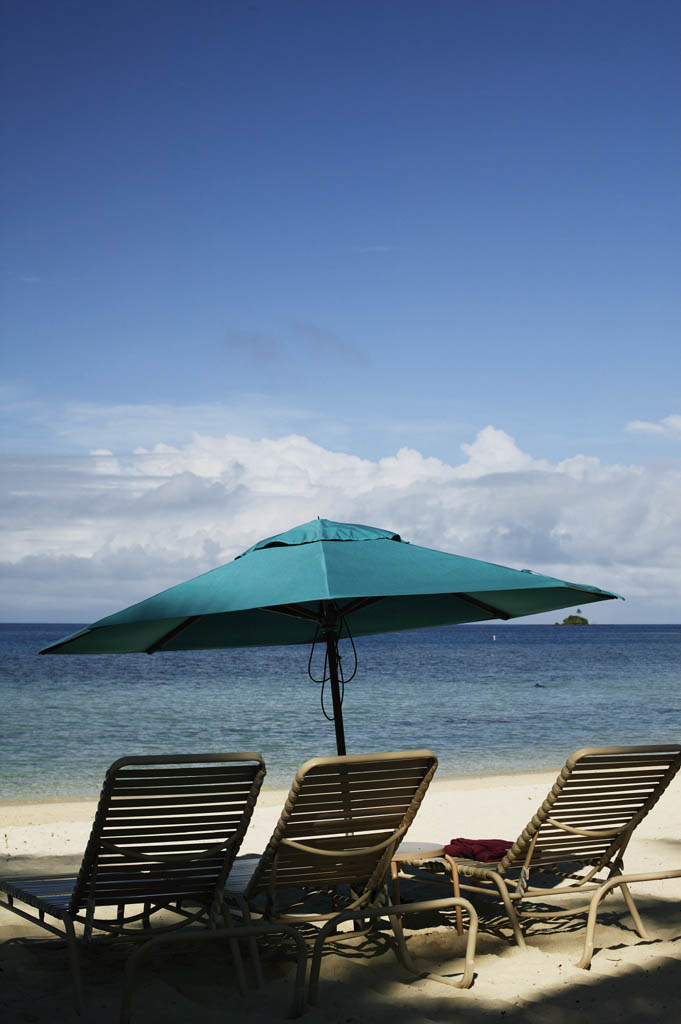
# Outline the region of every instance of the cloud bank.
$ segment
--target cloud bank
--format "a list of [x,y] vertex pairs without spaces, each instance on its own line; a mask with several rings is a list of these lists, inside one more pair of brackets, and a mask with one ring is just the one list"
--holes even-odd
[[681,414],[672,414],[657,422],[652,422],[637,420],[628,422],[626,429],[631,432],[637,433],[665,435],[681,441]]
[[318,516],[391,528],[412,542],[592,584],[624,594],[628,601],[592,606],[595,621],[681,621],[681,462],[645,466],[604,464],[599,459],[578,454],[554,465],[521,450],[505,431],[487,425],[451,464],[405,446],[389,457],[373,461],[323,447],[300,435],[254,441],[241,436],[198,436],[183,446],[160,444],[116,456],[103,447],[86,456],[4,458],[2,508],[4,543],[0,616],[5,620],[90,621],[233,558],[259,539]]

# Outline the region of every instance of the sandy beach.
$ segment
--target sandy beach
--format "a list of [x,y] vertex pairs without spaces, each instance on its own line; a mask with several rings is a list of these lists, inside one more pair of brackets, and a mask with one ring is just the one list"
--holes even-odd
[[[310,1024],[367,1024],[371,1021],[448,1021],[463,1013],[468,1021],[595,1022],[674,1020],[681,1014],[681,879],[638,884],[633,891],[652,940],[638,938],[620,896],[609,897],[596,936],[597,951],[589,972],[576,968],[584,937],[583,919],[532,927],[527,951],[518,950],[510,941],[508,928],[502,935],[486,900],[479,907],[482,916],[473,988],[463,992],[405,974],[385,941],[324,956],[319,1004],[304,1014]],[[141,972],[135,991],[133,1019],[157,1022],[248,1020],[262,1022],[285,1017],[293,976],[292,961],[273,954],[265,960],[266,987],[243,998],[236,989],[228,955],[218,943],[193,947],[188,943],[151,958]],[[435,780],[409,833],[408,840],[444,843],[457,835],[514,839],[546,794],[556,775],[552,773]],[[48,934],[8,912],[0,911],[0,1000],[7,1023],[76,1021],[65,952]],[[38,804],[9,803],[0,807],[1,874],[77,870],[95,810],[94,798]],[[634,835],[625,865],[628,872],[646,872],[681,866],[681,781],[678,777]],[[89,1018],[105,1024],[117,1021],[123,969],[129,946],[99,946],[84,953],[82,962]],[[453,928],[415,918],[408,943],[423,970],[454,976],[461,968],[465,938],[458,938]],[[267,788],[262,792],[241,853],[261,852],[278,817],[286,792]],[[426,886],[414,886],[405,896],[424,899]]]

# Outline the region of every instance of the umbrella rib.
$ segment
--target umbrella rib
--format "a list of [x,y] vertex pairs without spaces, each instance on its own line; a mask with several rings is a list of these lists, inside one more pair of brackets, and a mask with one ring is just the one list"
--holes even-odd
[[338,611],[341,616],[345,616],[353,613],[367,606],[382,600],[385,599],[383,595],[379,596],[358,598],[351,601],[345,606],[338,608]]
[[87,628],[74,635],[56,643],[50,645],[39,652],[40,655],[52,653],[61,648],[69,646],[74,640],[81,639],[95,631],[91,628]]
[[[263,610],[281,614],[318,623],[321,623],[321,616],[299,605],[291,604],[285,604],[276,606],[263,606]],[[372,597],[364,597],[354,599],[344,606],[335,608],[339,618],[355,612],[373,603],[383,600],[383,596],[376,596]]]
[[276,606],[263,606],[262,610],[276,613],[308,621],[312,621],[316,623],[320,622],[320,617],[313,612],[301,606],[290,604],[284,604]]
[[451,595],[480,609],[490,613],[493,617],[497,617],[503,620],[511,619],[512,615],[504,611],[463,593],[459,592]]
[[202,617],[201,614],[189,617],[177,626],[172,629],[165,634],[158,640],[145,649],[145,653],[152,654],[156,652],[166,645],[171,640],[186,630]]

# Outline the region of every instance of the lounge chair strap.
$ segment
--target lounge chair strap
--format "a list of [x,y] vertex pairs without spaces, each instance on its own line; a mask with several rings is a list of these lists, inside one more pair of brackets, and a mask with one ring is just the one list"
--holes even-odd
[[521,897],[527,890],[529,886],[530,874],[529,868],[527,866],[523,866],[520,871],[520,874],[516,886],[516,894]]

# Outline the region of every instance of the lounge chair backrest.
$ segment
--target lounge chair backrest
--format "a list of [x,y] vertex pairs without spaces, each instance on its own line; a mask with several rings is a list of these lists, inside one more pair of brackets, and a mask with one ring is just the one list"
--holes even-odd
[[167,903],[190,898],[206,904],[221,888],[247,829],[266,768],[260,755],[251,752],[131,757],[120,759],[111,766],[106,775],[93,826],[69,909],[73,914],[82,908],[136,902]]
[[298,771],[279,821],[248,888],[247,897],[267,890],[272,896],[277,889],[323,888],[346,884],[369,892],[383,880],[395,849],[413,820],[437,766],[437,758],[429,749],[403,752],[318,758],[306,762]]
[[511,867],[537,867],[572,861],[601,866],[616,864],[623,853],[634,829],[655,804],[681,766],[681,745],[583,748],[568,759],[550,793],[521,835],[499,864],[500,873]]

